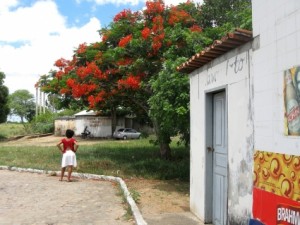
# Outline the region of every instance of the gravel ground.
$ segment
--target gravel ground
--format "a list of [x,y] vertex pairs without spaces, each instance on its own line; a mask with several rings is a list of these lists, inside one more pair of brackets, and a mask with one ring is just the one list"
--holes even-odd
[[71,182],[64,181],[60,182],[58,177],[44,174],[35,174],[31,173],[0,170],[0,191],[1,195],[0,202],[0,224],[3,225],[55,225],[68,225],[66,224],[79,225],[134,225],[133,219],[126,220],[124,216],[126,213],[121,195],[118,195],[118,190],[116,184],[106,181],[100,181],[75,179]]

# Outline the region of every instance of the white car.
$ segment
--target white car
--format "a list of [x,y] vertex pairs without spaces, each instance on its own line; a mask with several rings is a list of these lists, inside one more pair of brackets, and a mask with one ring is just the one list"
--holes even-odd
[[117,139],[124,139],[122,140],[131,139],[139,139],[141,137],[141,133],[135,130],[136,129],[128,128],[121,128],[117,130],[116,130],[113,135],[114,138]]

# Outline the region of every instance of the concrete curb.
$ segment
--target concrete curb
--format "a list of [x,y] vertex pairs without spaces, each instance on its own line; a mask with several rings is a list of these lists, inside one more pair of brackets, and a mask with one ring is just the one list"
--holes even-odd
[[[100,175],[91,174],[83,173],[78,173],[74,172],[73,174],[72,172],[72,177],[82,178],[83,179],[87,179],[102,180],[115,182],[119,184],[123,192],[125,198],[130,207],[137,225],[147,225],[146,221],[143,218],[137,206],[130,193],[124,180],[119,177]],[[55,174],[60,175],[60,171],[51,171],[35,169],[28,168],[24,168],[5,166],[0,166],[0,170],[7,170],[21,172],[26,172],[42,174]]]

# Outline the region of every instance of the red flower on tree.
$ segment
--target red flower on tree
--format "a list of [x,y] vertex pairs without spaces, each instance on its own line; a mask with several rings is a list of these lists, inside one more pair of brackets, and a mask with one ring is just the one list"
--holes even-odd
[[164,10],[164,5],[162,1],[153,2],[149,1],[147,1],[146,4],[146,8],[145,13],[147,14],[151,14],[162,13]]
[[87,44],[85,43],[81,44],[80,44],[77,50],[78,55],[79,54],[82,54],[86,52]]
[[122,19],[125,19],[129,16],[127,15],[131,15],[132,13],[130,9],[124,9],[124,10],[120,12],[116,15],[115,14],[114,21],[115,22],[117,22]]
[[102,38],[102,42],[106,42],[108,38],[108,36],[107,35],[103,35]]
[[191,28],[190,26],[190,30],[193,32],[202,32],[202,28],[197,25],[193,25]]
[[62,71],[58,71],[55,75],[55,76],[57,79],[61,79],[64,74],[64,72]]
[[193,20],[190,14],[185,11],[186,10],[179,9],[176,7],[172,7],[170,13],[169,19],[168,22],[170,25],[175,25],[173,24],[181,22],[186,23]]
[[104,100],[105,98],[106,92],[102,90],[102,91],[99,92],[96,96],[92,95],[91,94],[88,98],[89,106],[91,108],[95,108],[96,104]]
[[129,58],[123,58],[125,59],[120,59],[116,64],[119,66],[125,66],[130,65],[133,61],[133,59]]
[[163,22],[163,17],[159,15],[155,17],[152,19],[153,24],[152,31],[155,33],[163,30],[164,29]]
[[62,88],[61,87],[60,94],[64,94],[69,93],[69,89],[67,88]]
[[120,39],[118,46],[120,47],[124,47],[130,42],[132,38],[132,34],[131,34],[129,35],[128,35]]
[[67,79],[67,83],[66,81],[67,87],[68,85],[71,89],[74,85],[75,83],[75,80],[71,78]]
[[104,77],[102,71],[100,70],[98,66],[97,66],[95,61],[93,61],[89,63],[88,62],[86,67],[82,66],[77,68],[76,73],[82,80],[86,78],[87,76],[92,75],[97,78],[102,79],[106,79],[105,75]]
[[59,58],[61,59],[56,60],[54,64],[55,66],[61,69],[62,69],[69,65],[70,61],[63,58]]
[[89,106],[91,109],[95,108],[95,103],[96,105],[95,99],[96,98],[92,95],[91,94],[88,98]]
[[77,76],[81,78],[82,79],[83,79],[90,74],[89,73],[89,72],[86,67],[81,66],[80,68],[79,66],[76,70],[76,72]]
[[143,39],[146,40],[149,36],[151,34],[151,30],[147,27],[145,27],[141,32]]
[[132,74],[131,74],[125,79],[118,80],[118,88],[120,89],[124,88],[127,89],[131,89],[135,90],[139,89],[141,80],[139,76],[135,76]]

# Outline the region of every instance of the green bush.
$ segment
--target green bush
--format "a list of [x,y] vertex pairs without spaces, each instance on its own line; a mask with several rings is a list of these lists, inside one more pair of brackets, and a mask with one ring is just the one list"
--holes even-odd
[[54,123],[55,119],[61,116],[75,115],[73,114],[77,113],[71,110],[65,110],[59,113],[53,113],[49,111],[45,112],[47,113],[41,114],[39,115],[34,118],[27,129],[30,130],[32,130],[33,133],[43,133],[41,134],[48,133],[53,133],[55,128],[54,125]]

